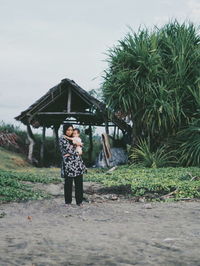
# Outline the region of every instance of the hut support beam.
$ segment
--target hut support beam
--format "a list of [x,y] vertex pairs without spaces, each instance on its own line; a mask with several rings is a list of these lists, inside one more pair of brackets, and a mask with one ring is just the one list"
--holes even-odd
[[89,140],[90,144],[89,153],[89,158],[90,164],[92,161],[92,156],[93,148],[92,133],[92,127],[93,126],[89,125]]
[[53,129],[53,133],[54,139],[55,150],[58,151],[59,138],[58,133],[58,132],[60,125],[54,125]]
[[113,137],[115,140],[116,132],[116,124],[114,127]]
[[44,166],[44,156],[45,142],[45,138],[46,128],[47,127],[43,126],[42,133],[42,139],[40,153],[40,160],[41,166]]
[[119,139],[119,126],[117,129],[117,139]]
[[105,130],[107,135],[109,135],[109,130],[108,119],[106,117],[105,122]]
[[29,148],[28,155],[28,159],[32,164],[33,162],[33,151],[35,143],[34,135],[33,135],[30,124],[27,124],[27,134],[29,142]]

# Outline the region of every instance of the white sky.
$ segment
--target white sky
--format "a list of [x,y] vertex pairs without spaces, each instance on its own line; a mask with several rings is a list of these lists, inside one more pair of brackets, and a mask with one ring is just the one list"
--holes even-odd
[[151,28],[155,25],[162,25],[171,19],[175,18],[182,22],[189,19],[198,25],[200,16],[200,0],[70,0],[0,0],[0,78],[0,120],[17,125],[22,124],[14,120],[14,117],[18,115],[44,94],[52,87],[57,84],[65,77],[72,79],[84,89],[89,90],[99,87],[102,81],[101,77],[107,66],[105,61],[108,48],[116,44],[119,39],[123,38],[128,31],[128,25],[136,31],[141,24]]

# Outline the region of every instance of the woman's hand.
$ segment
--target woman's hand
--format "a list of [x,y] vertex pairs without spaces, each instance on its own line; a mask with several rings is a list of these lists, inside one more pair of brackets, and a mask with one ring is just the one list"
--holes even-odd
[[65,154],[64,157],[69,157],[71,155],[69,154]]

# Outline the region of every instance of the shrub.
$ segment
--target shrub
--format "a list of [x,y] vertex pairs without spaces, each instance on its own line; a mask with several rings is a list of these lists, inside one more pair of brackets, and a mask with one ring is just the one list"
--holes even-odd
[[178,200],[185,199],[200,198],[200,172],[198,167],[183,168],[179,167],[173,168],[174,167],[158,168],[148,168],[140,167],[133,165],[129,166],[128,165],[124,166],[119,166],[115,171],[108,173],[104,170],[95,169],[89,170],[85,178],[91,181],[97,181],[103,183],[103,185],[110,188],[110,192],[112,189],[117,192],[116,187],[121,188],[127,188],[124,193],[131,193],[131,196],[136,197],[144,197],[148,200]]
[[189,125],[190,126],[182,130],[177,133],[176,141],[179,148],[176,150],[177,156],[179,159],[180,164],[186,166],[199,166],[200,164],[200,120],[195,120],[194,122]]
[[150,142],[149,140],[145,140],[139,139],[137,144],[136,147],[132,148],[132,150],[130,155],[130,159],[131,159],[133,164],[141,164],[146,167],[150,167],[154,168],[163,167],[172,164],[174,157],[172,156],[172,152],[167,151],[167,146],[165,145],[162,146],[155,149],[157,150],[153,151],[152,151],[150,146]]
[[[144,145],[146,162],[150,166],[155,160],[155,156],[160,162],[163,157],[165,148],[162,148],[163,143],[168,145],[167,141],[176,137],[177,133],[182,131],[182,136],[186,139],[188,135],[187,132],[182,130],[189,127],[193,120],[199,118],[200,102],[200,37],[198,29],[193,23],[183,23],[181,24],[176,21],[172,21],[160,28],[155,27],[153,30],[143,29],[140,28],[138,32],[131,31],[112,48],[108,52],[108,68],[105,72],[104,76],[103,93],[104,99],[111,113],[120,113],[124,118],[128,117],[133,125],[133,139],[137,144],[137,138],[145,139],[150,138],[150,144],[157,147],[158,152],[153,148],[154,154],[150,153]],[[199,154],[196,147],[192,155],[189,149],[189,139],[187,144],[180,144],[170,147],[175,151],[182,148],[182,155],[178,162],[184,165],[199,165]],[[195,146],[195,139],[190,140]]]

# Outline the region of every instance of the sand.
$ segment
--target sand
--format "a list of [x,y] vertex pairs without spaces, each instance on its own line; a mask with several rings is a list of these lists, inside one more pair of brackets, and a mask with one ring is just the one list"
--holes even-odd
[[33,265],[37,266],[48,265],[156,265],[200,265],[200,205],[198,201],[188,202],[162,203],[155,203],[135,202],[122,196],[110,195],[101,195],[94,191],[95,184],[88,187],[85,196],[88,202],[85,202],[83,207],[76,206],[74,202],[69,208],[63,204],[62,185],[47,186],[54,196],[51,200],[41,200],[18,203],[12,203],[0,205],[0,214],[6,214],[0,220],[0,265]]

